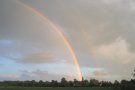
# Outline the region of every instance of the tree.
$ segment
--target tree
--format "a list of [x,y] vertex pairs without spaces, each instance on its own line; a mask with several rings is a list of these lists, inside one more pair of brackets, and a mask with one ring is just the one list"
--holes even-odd
[[70,87],[73,87],[74,84],[73,81],[69,81],[68,83]]
[[134,69],[133,76],[134,78],[135,76],[135,71]]
[[56,87],[60,86],[58,85],[58,81],[52,80],[51,82],[51,86]]
[[67,86],[67,82],[66,78],[63,77],[61,80],[61,85],[62,87],[66,87]]
[[87,87],[89,86],[89,81],[87,80],[83,80],[82,82],[82,86]]
[[43,87],[44,83],[41,79],[39,82],[39,86]]
[[90,86],[99,86],[99,84],[100,84],[98,80],[94,79],[91,79],[90,82]]
[[120,84],[121,83],[117,80],[114,81],[114,86],[119,86]]
[[34,86],[35,87],[37,82],[34,80],[30,81],[29,84],[30,86]]
[[74,82],[73,86],[76,87],[80,87],[81,85],[81,81],[79,81],[76,79],[74,79],[74,80],[73,84]]

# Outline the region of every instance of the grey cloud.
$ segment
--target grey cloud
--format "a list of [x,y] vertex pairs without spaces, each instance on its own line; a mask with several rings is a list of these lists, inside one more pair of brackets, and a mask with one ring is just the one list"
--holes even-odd
[[[74,0],[61,0],[57,1],[47,0],[43,1],[31,0],[22,0],[25,4],[32,6],[48,17],[51,21],[62,28],[62,31],[68,39],[70,43],[74,49],[78,59],[81,67],[89,67],[89,66],[108,69],[109,73],[118,76],[117,78],[123,77],[125,76],[121,74],[129,74],[126,76],[130,77],[131,69],[134,68],[134,60],[135,44],[134,40],[135,36],[135,29],[134,25],[135,21],[134,1],[132,0]],[[54,53],[57,59],[62,59],[69,60],[72,58],[67,49],[60,36],[55,32],[44,22],[37,16],[30,11],[21,6],[15,2],[3,0],[1,0],[0,5],[3,9],[0,8],[0,12],[2,12],[2,16],[0,21],[4,21],[5,22],[0,22],[0,37],[1,39],[5,38],[8,40],[10,39],[14,43],[9,47],[5,46],[5,48],[1,48],[0,54],[8,56],[7,54],[12,54],[11,56],[16,56],[16,53],[20,53],[24,57],[22,61],[29,63],[27,59],[32,59],[36,63],[38,62],[34,59],[30,57],[33,52],[36,53],[40,51],[49,51]],[[121,36],[124,40],[126,45],[130,45],[130,47],[125,46],[124,48],[114,43],[120,43],[114,40]],[[124,64],[120,63],[126,58],[131,60],[129,64]],[[101,51],[106,49],[110,51],[106,55]],[[103,58],[94,58],[94,55],[99,56],[99,53]],[[117,47],[121,51],[126,54],[122,55],[117,49]],[[107,56],[110,52],[111,57]],[[110,64],[109,57],[112,61]],[[111,50],[110,47],[114,47]],[[101,50],[100,53],[97,51]],[[93,55],[95,49],[95,54]],[[42,59],[44,58],[39,58]],[[4,16],[4,20],[3,19]]]
[[[121,75],[121,73],[125,74],[124,71],[120,72],[124,68],[127,70],[131,69],[135,65],[128,64],[130,65],[124,65],[117,62],[120,62],[119,58],[113,57],[116,59],[111,61],[114,63],[110,63],[110,61],[105,61],[104,59],[106,58],[99,59],[95,59],[92,52],[94,47],[102,45],[107,45],[115,41],[118,37],[122,37],[127,41],[126,43],[130,45],[129,49],[128,47],[129,53],[131,52],[133,58],[135,49],[134,36],[135,31],[134,28],[135,19],[134,17],[135,13],[132,9],[130,3],[131,5],[132,0],[108,0],[110,1],[104,0],[101,1],[97,0],[69,0],[63,0],[59,2],[55,1],[55,6],[52,1],[47,1],[47,5],[49,2],[50,6],[48,5],[44,8],[47,8],[51,11],[43,10],[44,7],[41,8],[38,4],[34,3],[34,7],[37,8],[43,13],[49,17],[52,21],[56,23],[63,28],[64,33],[71,43],[71,44],[74,48],[77,55],[79,61],[82,67],[89,66],[97,67],[102,68],[108,68],[113,74],[116,73]],[[127,58],[132,58],[129,56],[131,55],[127,55],[126,54]],[[131,70],[128,75],[130,77]],[[124,59],[125,56],[122,56],[124,57],[120,59]],[[132,59],[132,62],[134,62],[134,59]],[[56,13],[55,15],[52,13]],[[115,65],[116,67],[113,66]]]
[[9,75],[5,74],[0,74],[0,79],[1,81],[8,80],[14,80],[12,81],[17,80],[19,79],[19,75],[13,74],[7,74]]
[[62,75],[53,74],[46,71],[36,70],[32,72],[27,71],[25,70],[21,70],[20,72],[21,74],[20,79],[25,80],[33,80],[33,79],[38,81],[39,80],[48,81],[55,80],[59,80],[60,81],[62,77],[64,77],[68,79],[69,80],[74,79],[69,76],[65,75],[60,74]]
[[95,64],[96,64],[95,68],[98,67],[103,68],[108,71],[109,74],[113,76],[118,76],[117,79],[119,76],[119,79],[125,79],[123,78],[128,79],[132,77],[132,75],[131,74],[134,67],[135,59],[135,53],[129,50],[130,45],[122,38],[119,38],[117,39],[113,42],[109,44],[105,45],[104,44],[100,46],[99,45],[100,49],[100,51],[98,47],[94,47],[96,48],[94,50],[93,48],[93,53],[95,54],[93,54],[95,58],[94,61],[95,59]]
[[[56,57],[57,55],[56,59],[66,59],[71,57],[71,54],[70,56],[67,48],[63,40],[56,31],[51,28],[50,27],[47,22],[42,20],[42,18],[32,12],[33,11],[28,10],[20,4],[15,1],[17,0],[13,0],[11,1],[0,1],[0,2],[4,4],[2,5],[3,9],[0,9],[1,10],[0,12],[3,12],[4,16],[4,20],[1,20],[2,25],[3,25],[1,29],[0,27],[0,39],[3,40],[3,39],[13,43],[9,46],[6,46],[0,47],[1,51],[0,50],[0,55],[4,57],[8,57],[11,59],[23,57],[27,56],[29,54],[40,52],[45,52],[43,51],[51,52],[55,52]],[[25,14],[27,15],[24,15]]]
[[96,71],[92,73],[94,74],[92,75],[102,77],[103,76],[104,77],[108,75],[108,73],[103,71]]
[[54,62],[54,57],[52,53],[46,53],[42,52],[40,53],[34,53],[30,55],[28,55],[16,60],[16,62],[24,64],[42,64],[50,62]]

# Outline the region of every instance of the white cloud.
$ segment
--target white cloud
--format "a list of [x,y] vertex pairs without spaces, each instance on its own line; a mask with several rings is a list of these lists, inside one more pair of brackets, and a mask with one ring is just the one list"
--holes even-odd
[[134,53],[129,50],[130,46],[125,39],[124,39],[120,37],[118,38],[113,42],[105,45],[101,45],[95,48],[93,52],[94,52],[94,56],[100,58],[107,60],[110,60],[118,62],[123,64],[127,64],[132,62],[135,58],[135,53]]
[[94,72],[97,71],[101,71],[105,69],[101,68],[91,67],[82,67],[81,70],[84,76],[90,75]]
[[117,3],[123,0],[101,0],[106,4],[110,4]]
[[109,74],[107,72],[103,71],[97,71],[99,70],[93,72],[94,77],[95,76],[102,77],[103,76],[107,76]]
[[135,1],[134,0],[130,0],[129,3],[131,10],[135,10]]
[[15,74],[0,74],[0,80],[17,80],[21,77],[19,75]]
[[96,78],[94,79],[103,80],[111,80],[111,81],[117,78],[118,78],[118,76],[112,75],[107,71],[105,69],[101,68],[89,68],[85,67],[84,69],[83,67],[83,72],[85,73],[84,78],[89,79]]
[[38,80],[36,81],[41,80],[48,81],[55,80],[59,80],[60,81],[62,77],[64,77],[68,80],[73,80],[73,77],[67,75],[59,74],[54,74],[50,73],[47,71],[38,70],[32,71],[23,70],[21,71],[20,72],[20,79],[23,80]]
[[52,64],[46,64],[44,65],[45,69],[43,70],[49,71],[47,72],[54,74],[59,75],[63,74],[61,75],[68,75],[72,77],[78,77],[78,72],[76,66],[76,65],[63,62],[59,61],[61,62],[50,63]]

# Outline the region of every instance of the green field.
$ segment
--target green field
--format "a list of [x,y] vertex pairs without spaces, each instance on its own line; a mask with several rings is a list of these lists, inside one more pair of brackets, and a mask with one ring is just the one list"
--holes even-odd
[[0,87],[0,90],[115,90],[113,88],[109,87]]

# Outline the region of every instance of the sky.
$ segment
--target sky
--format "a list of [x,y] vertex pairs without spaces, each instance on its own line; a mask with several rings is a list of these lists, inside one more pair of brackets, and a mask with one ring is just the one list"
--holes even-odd
[[40,13],[48,19],[54,26],[59,27],[59,30],[64,36],[68,41],[69,44],[73,49],[77,59],[78,65],[82,74],[85,79],[89,79],[94,78],[101,80],[110,80],[110,81],[126,79],[128,80],[132,78],[132,73],[135,68],[135,40],[134,42],[135,34],[135,0],[0,0],[0,81],[5,80],[40,80],[49,81],[53,79],[55,80],[59,80],[63,77],[65,77],[69,80],[78,79],[78,75],[77,66],[74,62],[73,57],[71,50],[66,44],[61,35],[45,20],[39,15],[27,7],[30,7]]

